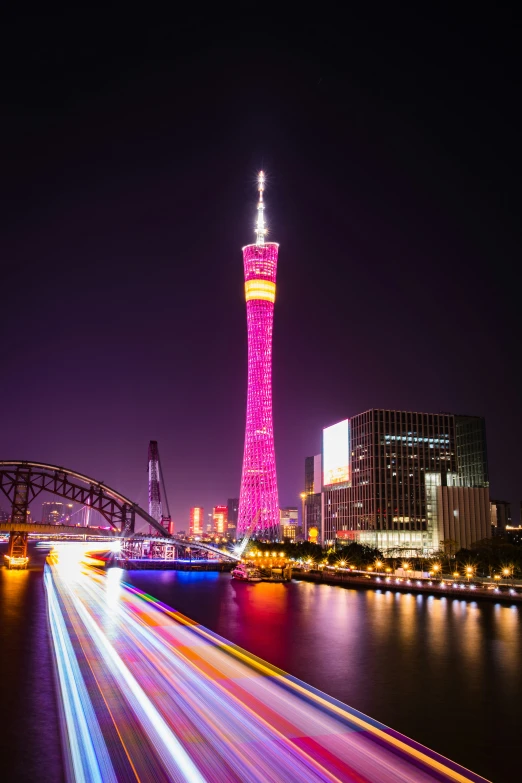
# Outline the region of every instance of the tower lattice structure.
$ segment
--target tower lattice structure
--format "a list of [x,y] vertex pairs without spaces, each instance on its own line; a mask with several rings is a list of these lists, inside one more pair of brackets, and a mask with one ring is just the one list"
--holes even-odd
[[258,179],[259,200],[257,209],[256,242],[243,248],[248,345],[248,384],[245,441],[238,515],[238,537],[248,535],[258,538],[279,538],[279,510],[274,441],[272,406],[272,339],[278,253],[278,244],[265,242],[266,233],[263,195],[265,183],[264,173],[260,171]]
[[149,514],[157,521],[161,523],[162,515],[162,507],[160,486],[159,463],[159,453],[157,441],[150,441],[149,445],[148,454],[149,488]]
[[[164,527],[167,532],[173,533],[173,526],[170,514],[159,454],[158,444],[157,441],[150,441],[148,452],[149,495],[149,514]],[[164,512],[164,505],[162,499],[162,489],[165,505],[166,515]],[[151,528],[148,533],[152,533]]]

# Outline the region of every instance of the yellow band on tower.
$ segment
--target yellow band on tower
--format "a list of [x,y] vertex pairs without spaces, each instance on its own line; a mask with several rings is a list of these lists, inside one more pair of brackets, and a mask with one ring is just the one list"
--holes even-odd
[[276,286],[274,282],[262,279],[253,279],[245,282],[245,292],[246,302],[253,299],[269,301],[273,303],[275,302],[275,296]]

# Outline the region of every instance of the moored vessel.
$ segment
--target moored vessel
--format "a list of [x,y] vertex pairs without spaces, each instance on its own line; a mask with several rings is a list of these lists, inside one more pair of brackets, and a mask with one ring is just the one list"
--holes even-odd
[[239,581],[254,582],[261,582],[262,578],[260,573],[258,569],[254,567],[249,567],[242,563],[238,563],[236,567],[232,570],[231,574],[232,578]]

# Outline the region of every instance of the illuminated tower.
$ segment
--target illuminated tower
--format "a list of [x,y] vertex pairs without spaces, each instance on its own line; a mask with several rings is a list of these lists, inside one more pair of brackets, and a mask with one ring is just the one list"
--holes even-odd
[[265,183],[264,173],[260,171],[258,179],[259,199],[257,209],[256,243],[243,248],[248,341],[248,384],[245,441],[238,518],[238,538],[248,534],[261,538],[279,538],[279,513],[273,430],[271,377],[272,373],[272,341],[278,247],[277,243],[265,243],[265,227],[263,194]]

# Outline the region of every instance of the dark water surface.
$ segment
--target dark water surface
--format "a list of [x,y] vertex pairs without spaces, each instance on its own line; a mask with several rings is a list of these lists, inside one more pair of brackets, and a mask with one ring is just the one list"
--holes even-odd
[[[64,780],[58,708],[54,684],[53,661],[47,620],[46,599],[43,581],[43,567],[45,556],[30,547],[31,567],[27,570],[10,570],[0,567],[0,780],[6,782],[60,783]],[[7,548],[3,544],[0,548],[0,563]]]
[[228,574],[173,572],[128,572],[124,579],[262,658],[497,783],[522,780],[520,755],[522,720],[522,632],[521,609],[499,604],[355,589],[299,582],[283,585],[264,583],[251,585],[234,582]]

